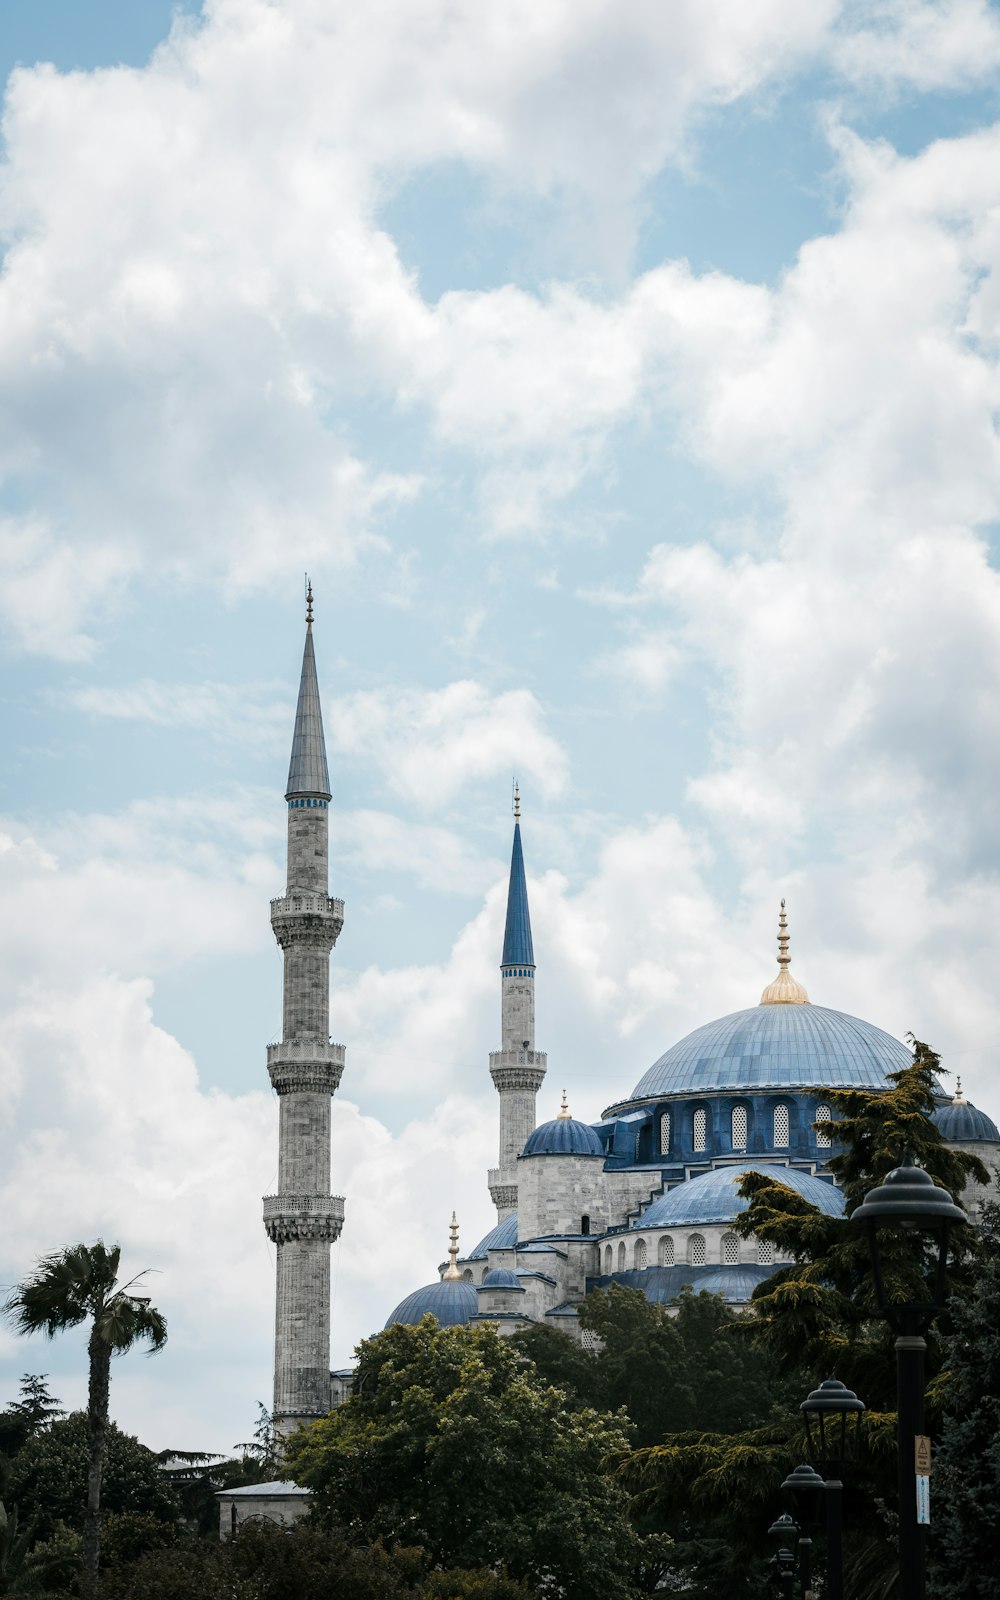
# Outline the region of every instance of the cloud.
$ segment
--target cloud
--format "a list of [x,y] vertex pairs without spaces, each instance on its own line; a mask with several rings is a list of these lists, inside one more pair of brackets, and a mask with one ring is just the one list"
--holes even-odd
[[882,4],[853,7],[853,18],[861,25],[844,27],[834,38],[831,55],[834,68],[849,82],[870,89],[877,85],[881,90],[964,91],[989,82],[1000,64],[1000,20],[987,0],[883,0]]
[[429,807],[452,800],[467,783],[487,776],[517,774],[531,778],[546,796],[560,793],[569,772],[565,752],[555,738],[544,729],[544,709],[529,690],[512,690],[492,695],[476,681],[462,680],[432,691],[406,689],[365,691],[336,700],[327,714],[332,747],[338,754],[374,761],[391,790],[418,804]]

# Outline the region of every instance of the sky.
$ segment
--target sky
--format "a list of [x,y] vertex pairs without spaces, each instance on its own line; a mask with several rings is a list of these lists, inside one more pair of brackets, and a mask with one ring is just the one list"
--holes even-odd
[[[499,1045],[499,970],[514,776],[521,787],[537,973],[537,1045],[549,1055],[538,1115],[553,1116],[565,1085],[574,1114],[593,1120],[691,1027],[756,1002],[773,973],[778,900],[787,898],[794,970],[815,1001],[931,1043],[976,1105],[998,1118],[1000,458],[1000,9],[981,0],[507,0],[375,0],[7,1],[0,22],[3,163],[0,172],[0,1207],[0,1284],[15,1283],[41,1254],[83,1238],[117,1239],[171,1324],[167,1351],[115,1365],[112,1414],[154,1448],[230,1450],[270,1399],[274,1261],[259,1212],[276,1179],[277,1119],[264,1050],[280,1033],[281,972],[267,905],[284,888],[284,788],[303,635],[303,573],[310,572],[331,771],[331,889],[347,906],[331,969],[331,1027],[348,1060],[333,1112],[333,1191],[345,1195],[346,1225],[334,1252],[334,1366],[443,1260],[452,1208],[468,1249],[494,1221],[484,1174],[496,1158],[497,1110],[487,1053]],[[26,1342],[0,1331],[0,1403],[25,1372],[45,1372],[67,1406],[85,1398],[84,1337]]]

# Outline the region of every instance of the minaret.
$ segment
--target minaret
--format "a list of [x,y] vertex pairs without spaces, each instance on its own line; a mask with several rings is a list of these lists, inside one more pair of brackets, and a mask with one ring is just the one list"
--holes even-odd
[[326,1415],[330,1407],[330,1247],[342,1231],[344,1200],[330,1194],[330,1099],[340,1083],[345,1049],[329,1039],[329,955],[343,925],[343,902],[328,896],[328,808],[331,797],[312,635],[313,606],[311,585],[307,589],[306,635],[288,780],[287,887],[284,896],[271,901],[271,926],[284,957],[282,1042],[267,1049],[268,1073],[279,1100],[278,1194],[263,1198],[264,1226],[277,1251],[273,1420],[283,1437],[301,1423]]
[[534,1049],[534,960],[520,827],[520,797],[515,785],[514,810],[515,823],[509,883],[506,924],[501,967],[501,1050],[490,1053],[490,1073],[500,1097],[499,1167],[488,1172],[489,1189],[501,1222],[517,1209],[516,1161],[536,1123],[535,1098],[546,1072],[546,1054]]

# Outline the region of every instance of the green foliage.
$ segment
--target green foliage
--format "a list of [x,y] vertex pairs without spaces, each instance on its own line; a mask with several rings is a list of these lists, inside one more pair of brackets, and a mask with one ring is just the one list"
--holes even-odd
[[[762,1341],[785,1364],[803,1361],[818,1379],[835,1373],[873,1405],[889,1409],[895,1401],[895,1364],[892,1333],[879,1317],[868,1239],[862,1225],[827,1216],[771,1174],[749,1172],[739,1190],[750,1202],[749,1209],[734,1221],[735,1231],[771,1240],[780,1251],[794,1257],[754,1291],[753,1304]],[[822,1090],[838,1117],[816,1125],[836,1138],[838,1148],[829,1165],[843,1188],[848,1217],[910,1150],[939,1185],[957,1198],[969,1176],[988,1182],[988,1175],[976,1157],[948,1150],[931,1119],[939,1058],[927,1045],[914,1040],[912,1065],[889,1076],[889,1090]],[[930,1245],[922,1253],[918,1241],[888,1232],[883,1235],[882,1256],[886,1287],[893,1301],[924,1300],[929,1297]],[[953,1288],[967,1282],[977,1243],[972,1227],[955,1229],[951,1247]],[[939,1357],[931,1341],[928,1370],[934,1372]]]
[[[60,1520],[73,1529],[83,1528],[89,1455],[87,1415],[79,1412],[53,1424],[29,1441],[12,1464],[8,1492],[23,1514],[33,1517],[39,1537],[49,1537]],[[156,1455],[113,1424],[109,1424],[102,1497],[106,1510],[150,1515],[160,1521],[175,1522],[178,1508],[160,1470]]]
[[282,1475],[282,1450],[275,1432],[272,1415],[262,1402],[257,1402],[258,1413],[251,1440],[235,1445],[247,1467],[255,1475],[243,1481],[250,1482],[278,1481]]
[[289,1466],[296,1480],[312,1489],[320,1514],[345,1525],[352,1538],[420,1545],[435,1564],[487,1567],[500,1563],[517,1579],[560,1586],[578,1600],[624,1600],[638,1592],[635,1575],[647,1553],[629,1522],[627,1494],[604,1470],[605,1457],[625,1449],[626,1422],[586,1409],[570,1410],[561,1391],[545,1385],[492,1327],[440,1329],[430,1316],[416,1326],[396,1325],[360,1346],[355,1392],[346,1404],[290,1441]]
[[976,1281],[962,1304],[953,1304],[954,1332],[946,1342],[947,1381],[943,1388],[943,1424],[934,1462],[931,1543],[935,1596],[942,1600],[994,1600],[997,1590],[1000,1543],[996,1510],[1000,1499],[1000,1206],[992,1202],[985,1207]]
[[18,1333],[28,1335],[41,1331],[51,1338],[66,1329],[90,1320],[101,1342],[117,1354],[129,1349],[141,1338],[156,1352],[166,1343],[166,1320],[144,1296],[129,1293],[136,1279],[121,1287],[117,1282],[121,1246],[108,1247],[99,1239],[93,1246],[82,1243],[42,1258],[28,1277],[9,1294],[3,1310]]
[[[44,1429],[64,1413],[56,1399],[50,1394],[45,1375],[24,1374],[20,1381],[20,1398],[0,1412],[0,1454],[5,1458],[13,1457],[33,1435]],[[0,1479],[0,1486],[6,1482],[6,1470]]]

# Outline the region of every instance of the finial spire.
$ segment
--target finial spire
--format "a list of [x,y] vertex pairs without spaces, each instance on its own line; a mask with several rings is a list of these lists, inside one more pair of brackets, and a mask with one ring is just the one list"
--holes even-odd
[[513,803],[515,826],[511,860],[504,941],[501,967],[534,967],[534,962],[525,870],[520,829],[520,803],[519,786],[515,782]]
[[456,1214],[453,1210],[449,1231],[449,1265],[444,1274],[444,1280],[457,1280],[462,1277],[457,1266],[457,1261],[459,1250],[458,1236],[459,1232]]
[[521,815],[521,808],[519,788],[519,784],[516,780],[514,784],[513,805],[513,811],[515,824],[519,824]]
[[784,898],[781,898],[778,927],[778,977],[764,989],[760,1004],[809,1004],[809,997],[804,987],[793,978],[790,972],[789,938]]
[[310,578],[307,573],[306,578],[306,622],[308,627],[311,627],[313,622],[313,592]]
[[306,577],[306,632],[290,763],[285,798],[289,800],[305,797],[330,800],[331,796],[312,630],[313,614],[312,585]]
[[560,1109],[558,1115],[558,1119],[571,1119],[571,1113],[569,1107],[567,1093],[564,1087],[562,1092]]
[[962,1091],[962,1082],[960,1074],[956,1079],[956,1092],[953,1098],[953,1104],[958,1105],[963,1105],[967,1103]]

